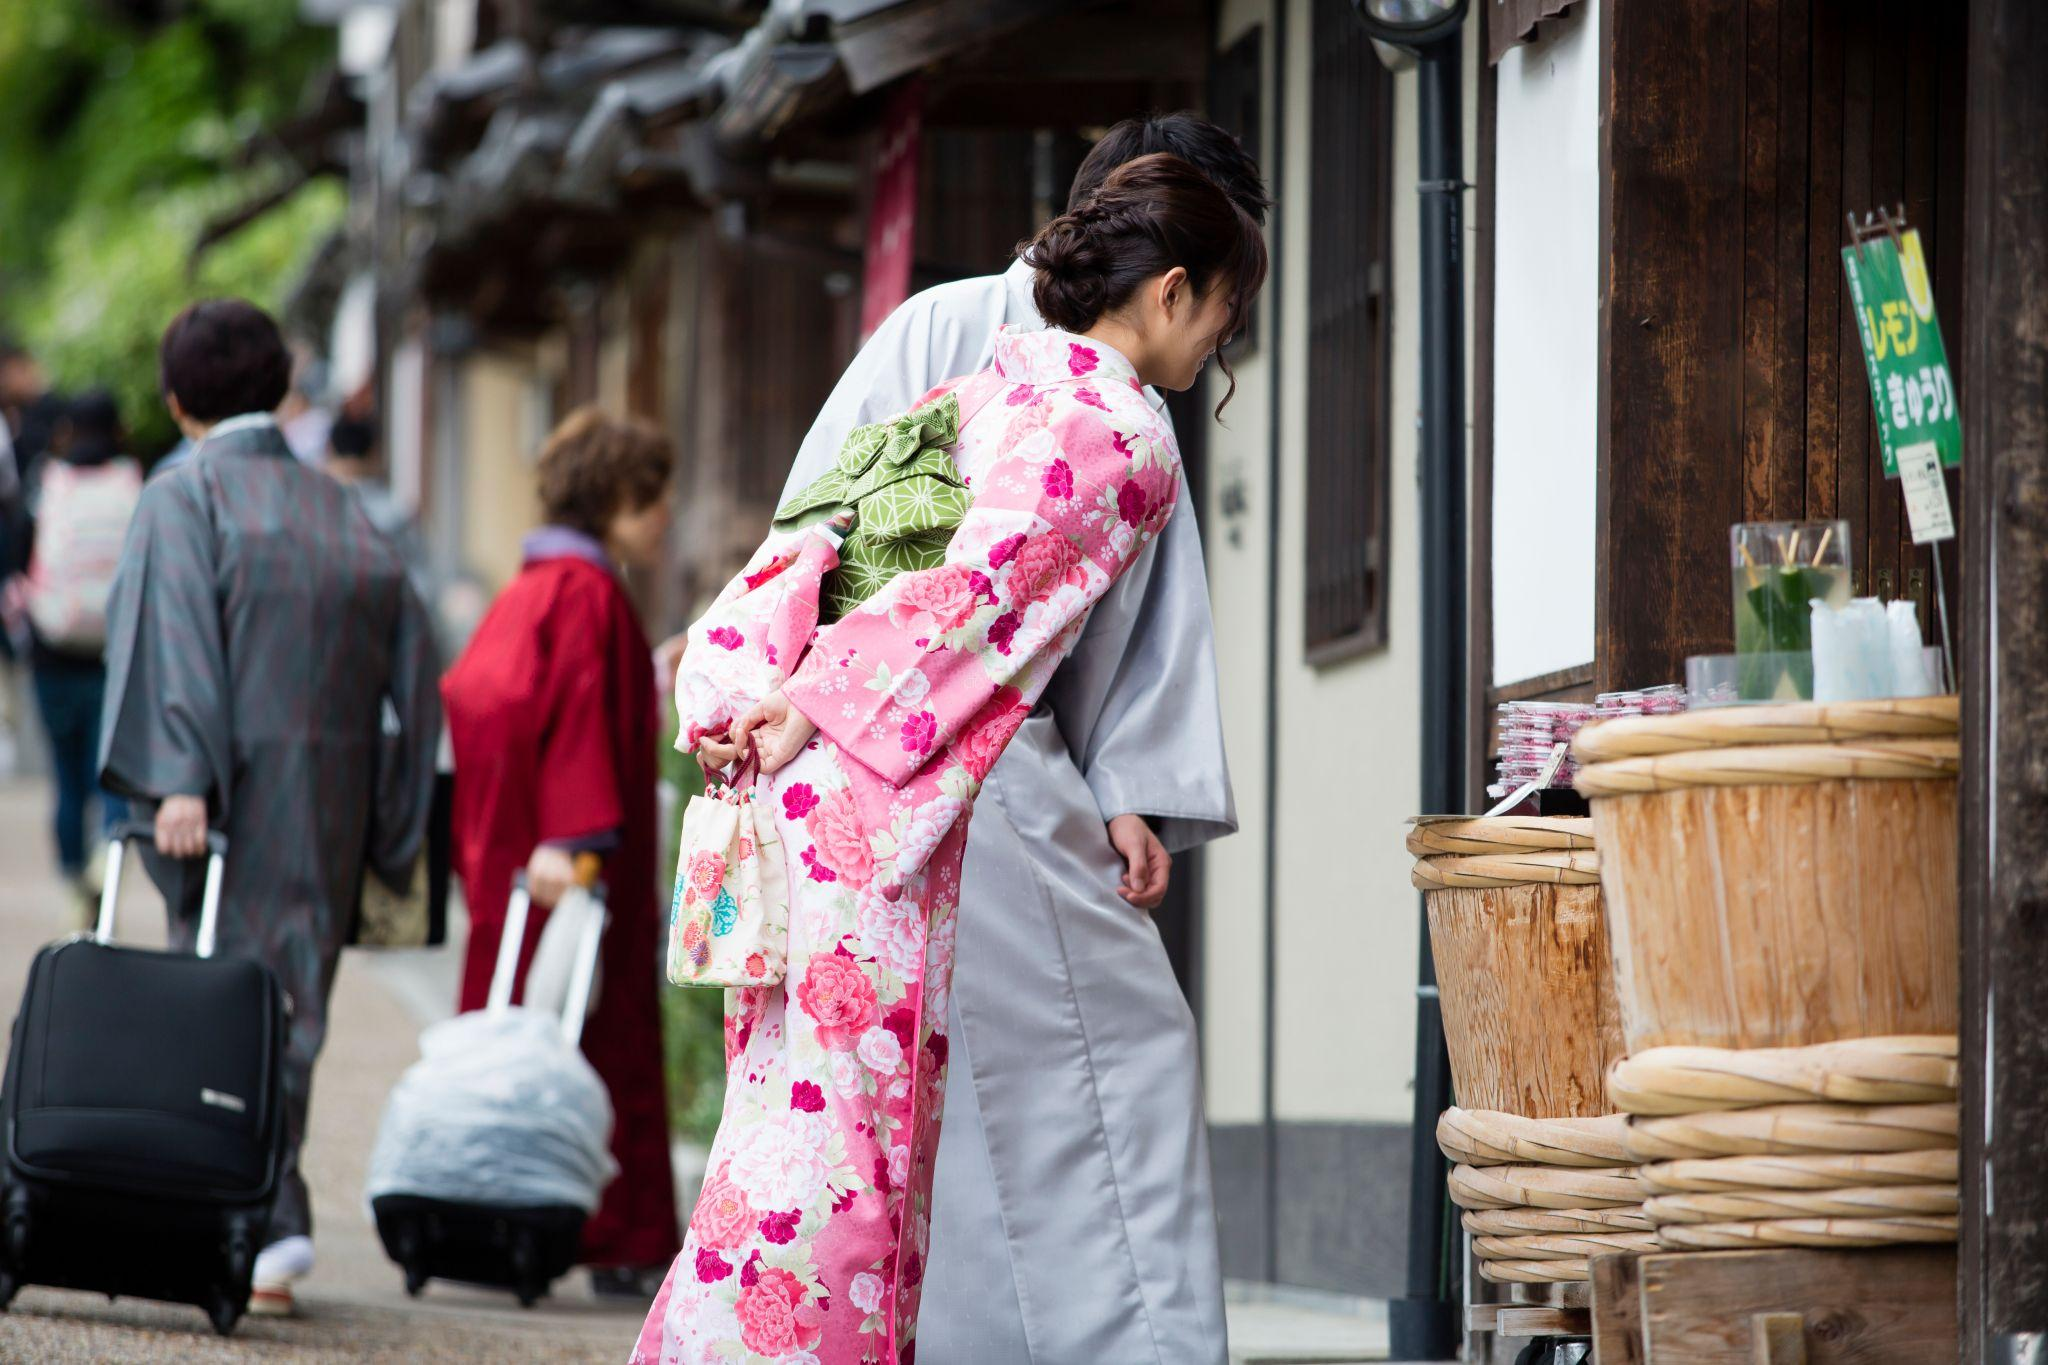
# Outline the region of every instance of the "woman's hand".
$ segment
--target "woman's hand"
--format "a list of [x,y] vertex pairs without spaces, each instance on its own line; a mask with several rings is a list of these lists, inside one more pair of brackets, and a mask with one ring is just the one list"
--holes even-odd
[[727,768],[738,756],[741,748],[727,736],[705,736],[699,739],[695,751],[700,767],[707,770]]
[[158,852],[167,858],[188,859],[200,857],[207,852],[207,806],[204,797],[189,795],[175,795],[166,798],[158,808],[155,819],[155,841]]
[[544,843],[534,849],[526,869],[527,890],[532,901],[544,907],[553,907],[576,881],[573,854],[556,845]]
[[816,726],[778,690],[755,707],[734,726],[731,737],[736,748],[743,752],[750,735],[759,748],[760,770],[763,774],[773,773],[794,759],[816,731]]
[[1127,863],[1126,871],[1117,893],[1129,903],[1147,911],[1155,909],[1162,901],[1169,886],[1171,857],[1146,820],[1139,814],[1121,814],[1108,822],[1108,835],[1112,845]]

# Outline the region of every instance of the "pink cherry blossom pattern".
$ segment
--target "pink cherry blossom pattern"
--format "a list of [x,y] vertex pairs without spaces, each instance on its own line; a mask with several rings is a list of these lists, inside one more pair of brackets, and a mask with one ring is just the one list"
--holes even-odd
[[1135,479],[1127,479],[1119,490],[1118,497],[1119,516],[1127,524],[1137,526],[1143,524],[1148,508],[1148,501],[1141,485]]
[[818,804],[819,798],[812,786],[807,783],[795,783],[783,790],[781,794],[785,817],[793,821],[802,820]]
[[1045,493],[1049,497],[1061,500],[1072,499],[1074,487],[1072,468],[1064,459],[1055,458],[1047,467],[1043,475],[1042,482]]
[[706,638],[709,642],[729,651],[737,651],[744,643],[744,636],[736,629],[730,626],[718,626],[706,632]]
[[1027,536],[1021,533],[1006,537],[994,543],[989,550],[988,561],[992,568],[999,568],[1011,561],[1026,542]]
[[1076,377],[1084,376],[1092,373],[1098,368],[1100,361],[1099,353],[1092,348],[1076,343],[1069,343],[1068,354],[1068,366],[1070,374]]
[[925,710],[917,713],[903,722],[900,733],[902,747],[907,753],[924,754],[929,752],[935,742],[937,729],[936,718],[932,712]]

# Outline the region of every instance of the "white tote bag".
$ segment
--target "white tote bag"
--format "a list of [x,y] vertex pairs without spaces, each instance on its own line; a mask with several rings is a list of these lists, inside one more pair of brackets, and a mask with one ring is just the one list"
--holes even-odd
[[756,802],[759,754],[751,748],[731,782],[710,774],[706,792],[692,799],[685,812],[672,910],[666,971],[672,983],[693,986],[762,986],[778,984],[784,979],[789,929],[789,894],[786,862],[772,812]]

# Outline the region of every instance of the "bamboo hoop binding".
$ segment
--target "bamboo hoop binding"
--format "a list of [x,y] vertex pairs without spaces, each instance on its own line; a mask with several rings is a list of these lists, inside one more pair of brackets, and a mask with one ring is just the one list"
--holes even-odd
[[1813,744],[1876,739],[1948,737],[1959,731],[1959,699],[1955,696],[1861,702],[1735,707],[1693,711],[1665,717],[1624,718],[1584,727],[1574,739],[1574,756],[1587,764],[1694,749],[1747,745]]
[[1479,1236],[1473,1241],[1473,1254],[1482,1260],[1582,1260],[1611,1253],[1655,1250],[1660,1246],[1655,1232],[1612,1232],[1592,1234],[1541,1234],[1503,1237]]
[[1478,1210],[1529,1207],[1567,1210],[1641,1205],[1645,1192],[1633,1170],[1586,1171],[1536,1166],[1475,1167],[1460,1165],[1451,1170],[1447,1182],[1451,1200],[1461,1208]]
[[1569,1283],[1589,1279],[1588,1261],[1580,1258],[1557,1260],[1483,1260],[1478,1263],[1480,1275],[1488,1281],[1506,1283]]
[[1727,1155],[1782,1155],[1825,1152],[1864,1153],[1956,1148],[1958,1112],[1954,1103],[1878,1106],[1801,1104],[1661,1117],[1632,1118],[1625,1145],[1638,1162]]
[[1957,1218],[1952,1216],[1902,1216],[1883,1219],[1787,1219],[1660,1227],[1656,1235],[1660,1245],[1669,1250],[1732,1249],[1779,1246],[1864,1247],[1909,1243],[1943,1243],[1956,1241]]
[[1531,1208],[1481,1209],[1465,1211],[1461,1215],[1462,1228],[1476,1236],[1512,1237],[1536,1234],[1597,1234],[1650,1231],[1653,1225],[1640,1207],[1621,1206],[1612,1208],[1561,1210]]
[[1958,1186],[1950,1184],[1882,1186],[1813,1191],[1767,1190],[1740,1192],[1657,1195],[1645,1201],[1644,1213],[1654,1225],[1689,1224],[1815,1218],[1881,1219],[1899,1216],[1949,1216],[1958,1212]]
[[1898,1152],[1691,1158],[1651,1163],[1638,1168],[1645,1189],[1660,1194],[1696,1192],[1758,1192],[1768,1190],[1821,1190],[1888,1185],[1953,1184],[1959,1177],[1958,1151],[1952,1147]]
[[1410,882],[1421,891],[1432,891],[1453,888],[1496,888],[1535,884],[1576,885],[1599,885],[1599,854],[1591,849],[1525,850],[1508,853],[1468,855],[1440,855],[1418,859],[1413,866]]
[[1913,739],[1695,750],[1590,764],[1580,769],[1574,785],[1581,794],[1590,797],[1654,793],[1697,787],[1732,787],[1810,783],[1836,779],[1953,780],[1959,771],[1959,743],[1952,739]]
[[1419,817],[1412,821],[1406,851],[1418,858],[1442,854],[1463,855],[1512,854],[1528,850],[1592,849],[1595,845],[1591,817],[1510,816],[1471,819]]
[[1955,1101],[1959,1079],[1954,1034],[1857,1039],[1793,1048],[1747,1049],[1656,1047],[1616,1061],[1608,1072],[1609,1096],[1619,1110],[1637,1115],[1668,1115],[1812,1100],[1859,1104],[1889,1104]]
[[1625,1151],[1627,1120],[1622,1114],[1590,1118],[1534,1119],[1498,1111],[1452,1108],[1440,1116],[1436,1130],[1439,1147],[1450,1161],[1476,1166],[1527,1164],[1593,1168],[1634,1164]]

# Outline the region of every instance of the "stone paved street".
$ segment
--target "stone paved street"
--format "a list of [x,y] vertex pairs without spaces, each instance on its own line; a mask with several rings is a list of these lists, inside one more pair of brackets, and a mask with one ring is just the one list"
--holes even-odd
[[[361,1198],[365,1163],[387,1089],[415,1056],[420,1009],[452,997],[452,967],[424,953],[380,960],[347,953],[333,1001],[333,1028],[317,1077],[305,1168],[314,1196],[319,1265],[299,1294],[301,1317],[286,1322],[245,1319],[233,1339],[219,1340],[196,1308],[33,1288],[24,1291],[0,1321],[0,1362],[368,1361],[613,1362],[623,1360],[639,1324],[639,1312],[595,1303],[580,1272],[558,1281],[555,1295],[532,1311],[521,1311],[510,1297],[434,1283],[418,1301],[405,1297],[398,1272],[383,1254]],[[0,785],[0,1014],[11,1021],[30,959],[38,945],[74,927],[70,898],[55,874],[45,825],[46,790],[39,782]],[[138,867],[123,892],[123,938],[161,941],[161,906]]]

